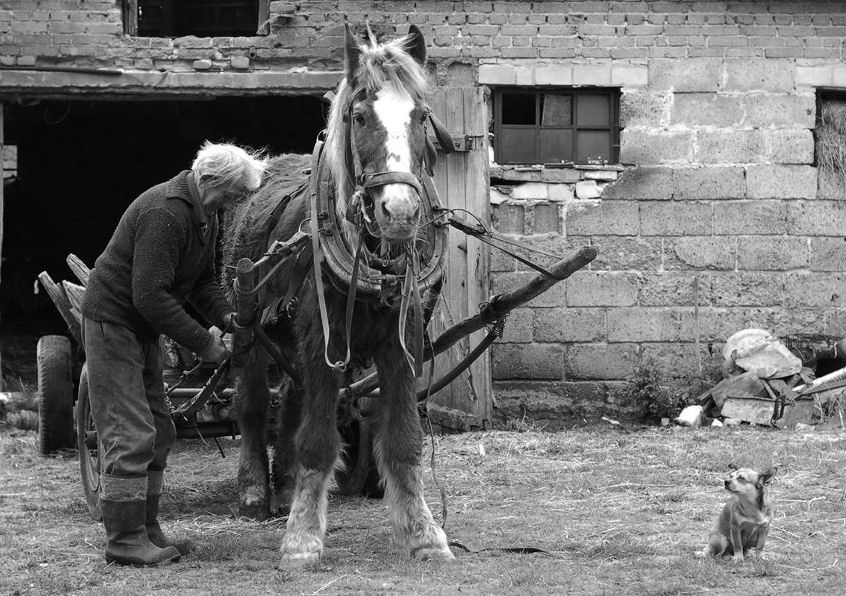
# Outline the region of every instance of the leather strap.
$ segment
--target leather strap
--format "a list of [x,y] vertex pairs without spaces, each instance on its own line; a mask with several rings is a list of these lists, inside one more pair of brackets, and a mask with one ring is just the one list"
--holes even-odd
[[313,256],[313,274],[324,340],[324,360],[332,370],[343,372],[350,360],[350,351],[348,342],[345,360],[332,363],[328,355],[330,336],[330,331],[321,266],[323,255],[319,239],[320,230],[318,224],[318,218],[322,215],[317,212],[317,197],[323,166],[320,159],[324,141],[318,140],[315,144],[312,159],[313,166],[312,175],[310,226]]

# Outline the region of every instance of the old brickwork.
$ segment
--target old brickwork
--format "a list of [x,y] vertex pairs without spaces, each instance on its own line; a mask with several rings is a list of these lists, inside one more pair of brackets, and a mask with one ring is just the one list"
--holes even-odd
[[[119,2],[100,0],[5,0],[0,3],[0,65],[7,68],[87,66],[156,71],[247,72],[337,69],[342,20],[369,21],[374,30],[403,31],[410,22],[419,25],[433,44],[429,54],[441,85],[592,85],[621,87],[621,167],[595,171],[492,168],[492,208],[497,229],[521,242],[555,252],[587,244],[598,246],[601,254],[590,267],[510,316],[505,336],[492,350],[496,397],[501,411],[519,414],[523,408],[551,416],[575,406],[633,413],[639,406],[622,400],[625,379],[642,359],[653,356],[667,376],[684,384],[712,360],[708,353],[735,331],[757,325],[780,335],[800,332],[846,335],[846,193],[834,184],[819,185],[813,154],[817,88],[846,88],[846,4],[841,2],[599,1],[560,2],[318,1],[271,2],[271,35],[250,37],[157,39],[124,36]],[[532,275],[512,260],[495,254],[492,260],[494,293],[511,287]]]

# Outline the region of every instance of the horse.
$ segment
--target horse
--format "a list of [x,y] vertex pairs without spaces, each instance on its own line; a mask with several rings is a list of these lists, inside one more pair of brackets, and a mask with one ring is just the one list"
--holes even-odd
[[[406,36],[380,43],[369,30],[367,39],[359,42],[345,25],[344,74],[331,101],[324,141],[319,140],[311,159],[286,155],[271,160],[262,185],[223,225],[223,281],[234,303],[239,297],[231,272],[240,257],[259,258],[273,242],[289,240],[306,231],[308,238],[254,295],[264,331],[296,370],[283,377],[279,428],[268,429],[268,352],[254,339],[241,364],[234,363],[237,417],[241,436],[238,479],[240,513],[260,518],[288,509],[288,518],[281,542],[281,569],[319,566],[327,525],[327,497],[342,448],[337,411],[339,392],[358,370],[375,364],[380,385],[373,451],[394,536],[414,560],[454,560],[444,532],[435,521],[424,498],[421,462],[423,435],[414,384],[421,373],[425,328],[441,290],[445,266],[445,231],[432,223],[438,218],[430,177],[436,154],[427,132],[430,122],[440,142],[444,134],[425,103],[432,84],[426,69],[426,44],[420,29],[412,25]],[[268,456],[267,434],[273,436],[272,459]]]

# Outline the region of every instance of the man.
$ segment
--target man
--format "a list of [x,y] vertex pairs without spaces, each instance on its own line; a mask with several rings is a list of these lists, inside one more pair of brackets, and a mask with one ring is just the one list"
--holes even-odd
[[[190,169],[144,192],[127,208],[104,252],[97,258],[82,301],[83,333],[92,414],[105,457],[100,489],[104,524],[107,536],[105,557],[108,562],[138,565],[155,565],[176,559],[190,548],[189,544],[173,545],[163,534],[157,520],[164,468],[170,448],[175,440],[175,430],[165,398],[159,358],[158,334],[164,334],[209,362],[222,363],[228,355],[221,336],[234,314],[216,281],[214,256],[218,224],[216,210],[227,208],[260,184],[266,161],[234,145],[204,143]],[[188,314],[184,308],[187,300],[215,326],[208,330]]]

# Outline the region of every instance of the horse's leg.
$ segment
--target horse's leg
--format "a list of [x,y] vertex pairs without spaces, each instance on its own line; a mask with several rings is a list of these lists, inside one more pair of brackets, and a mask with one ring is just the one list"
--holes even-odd
[[436,524],[424,499],[422,473],[420,464],[423,436],[415,397],[413,376],[396,340],[377,352],[375,359],[381,384],[381,419],[379,423],[375,443],[375,453],[380,474],[385,484],[385,499],[395,535],[415,559],[453,560],[454,556],[449,549],[444,531]]
[[266,437],[267,410],[269,399],[266,358],[263,349],[254,349],[246,364],[238,373],[238,421],[241,438],[238,478],[239,500],[239,511],[241,515],[262,519],[269,517],[269,496],[268,479],[269,473]]
[[288,514],[293,497],[297,470],[296,461],[295,436],[300,424],[301,418],[300,414],[303,396],[302,390],[290,377],[286,376],[280,387],[279,423],[276,427],[276,432],[273,442],[273,457],[271,463],[271,472],[272,492],[270,508],[273,514]]
[[[340,439],[336,423],[336,407],[339,382],[335,373],[331,372],[324,362],[322,333],[318,313],[307,310],[301,314],[305,328],[300,345],[305,396],[302,403],[302,421],[295,438],[297,453],[297,467],[296,486],[285,533],[282,538],[280,568],[285,569],[317,565],[322,553],[327,521],[328,488],[338,456]],[[343,329],[334,326],[332,330],[333,343],[343,337]],[[313,294],[311,304],[316,300]]]

